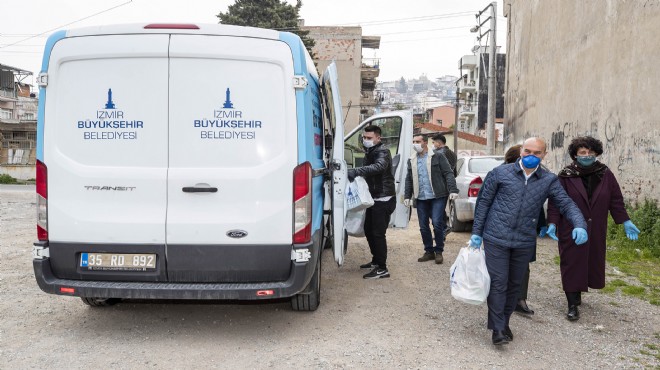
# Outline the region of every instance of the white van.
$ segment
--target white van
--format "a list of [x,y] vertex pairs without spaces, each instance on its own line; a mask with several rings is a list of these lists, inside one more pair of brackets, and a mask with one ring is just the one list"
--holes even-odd
[[[38,240],[33,250],[35,276],[41,289],[49,293],[81,297],[90,306],[105,306],[123,298],[156,299],[230,299],[253,300],[289,297],[295,310],[315,310],[320,302],[321,253],[325,244],[333,246],[336,263],[343,264],[346,172],[343,125],[335,65],[331,64],[321,80],[300,38],[290,33],[236,26],[179,24],[135,24],[85,28],[54,33],[48,40],[38,81],[40,88],[37,143]],[[394,155],[408,157],[412,131],[410,112],[393,112],[361,124],[397,122],[401,140]],[[397,182],[402,193],[404,169],[397,167]]]

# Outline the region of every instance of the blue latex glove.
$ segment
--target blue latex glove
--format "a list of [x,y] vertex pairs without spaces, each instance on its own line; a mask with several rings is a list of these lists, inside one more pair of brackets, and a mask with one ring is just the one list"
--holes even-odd
[[633,240],[638,240],[638,236],[640,232],[640,230],[633,224],[631,220],[628,220],[623,223],[626,234],[629,239],[635,241]]
[[577,245],[580,245],[586,243],[588,239],[587,231],[585,229],[581,228],[574,228],[572,232],[572,237]]
[[549,224],[547,227],[546,235],[550,237],[552,239],[556,241],[558,241],[558,239],[556,235],[556,228],[555,224]]
[[539,233],[539,237],[542,238],[547,234],[548,228],[547,226],[542,226],[540,229]]
[[477,235],[473,234],[470,239],[470,248],[478,249],[481,245],[483,240],[482,237]]

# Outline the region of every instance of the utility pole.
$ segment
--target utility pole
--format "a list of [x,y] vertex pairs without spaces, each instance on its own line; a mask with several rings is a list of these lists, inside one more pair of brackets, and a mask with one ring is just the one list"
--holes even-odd
[[497,77],[496,32],[497,2],[493,2],[476,15],[477,19],[490,7],[491,9],[491,16],[481,23],[470,30],[472,32],[478,32],[485,23],[490,19],[490,29],[480,34],[477,39],[480,40],[488,33],[490,39],[489,51],[488,84],[487,126],[486,127],[487,151],[489,155],[495,155],[495,128],[496,102],[497,98],[496,93]]
[[497,78],[496,65],[497,61],[496,48],[496,33],[497,2],[492,2],[491,4],[490,37],[491,38],[489,54],[488,96],[487,127],[487,151],[490,156],[495,154],[495,130],[496,100],[497,100],[496,93]]

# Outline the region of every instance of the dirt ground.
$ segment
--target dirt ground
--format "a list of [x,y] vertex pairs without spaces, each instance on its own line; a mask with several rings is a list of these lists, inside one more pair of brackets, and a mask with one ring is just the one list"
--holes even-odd
[[530,317],[514,314],[511,325],[515,338],[509,346],[493,347],[486,325],[487,307],[460,303],[451,297],[449,289],[449,269],[458,251],[469,238],[469,233],[449,234],[443,265],[416,262],[422,251],[417,222],[414,216],[408,230],[388,230],[390,279],[364,280],[359,266],[370,258],[365,239],[351,238],[345,265],[338,269],[330,253],[324,253],[323,260],[321,305],[315,313],[292,312],[287,301],[260,304],[209,302],[124,302],[110,308],[93,308],[86,306],[77,298],[50,295],[41,292],[34,279],[31,261],[31,249],[35,236],[35,199],[33,188],[0,187],[0,369],[45,368],[275,368],[461,368],[554,369],[659,367],[660,360],[643,352],[654,345],[660,346],[660,308],[630,297],[595,292],[583,295],[582,318],[575,323],[564,319],[566,306],[555,257],[557,245],[546,239],[539,241],[538,260],[531,265],[529,304],[537,313]]

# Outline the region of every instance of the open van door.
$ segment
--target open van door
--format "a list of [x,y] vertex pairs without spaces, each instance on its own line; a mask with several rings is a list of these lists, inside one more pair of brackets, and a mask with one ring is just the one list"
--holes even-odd
[[344,157],[348,167],[353,168],[362,166],[365,153],[362,145],[361,134],[363,129],[368,125],[380,126],[382,132],[381,141],[390,149],[392,157],[392,169],[395,179],[396,201],[396,208],[390,219],[390,227],[399,228],[406,228],[410,217],[410,208],[403,206],[405,187],[405,179],[407,172],[407,162],[410,156],[412,147],[413,122],[411,110],[404,111],[392,111],[374,115],[362,122],[345,137],[344,146]]
[[345,250],[346,236],[344,226],[347,208],[346,203],[345,192],[347,185],[347,166],[344,156],[344,128],[336,65],[333,61],[327,68],[323,75],[321,88],[324,101],[324,112],[328,126],[328,131],[332,139],[332,145],[328,166],[330,175],[330,179],[327,184],[329,188],[327,194],[330,194],[331,216],[330,231],[333,235],[332,244],[335,260],[339,266],[343,265]]

